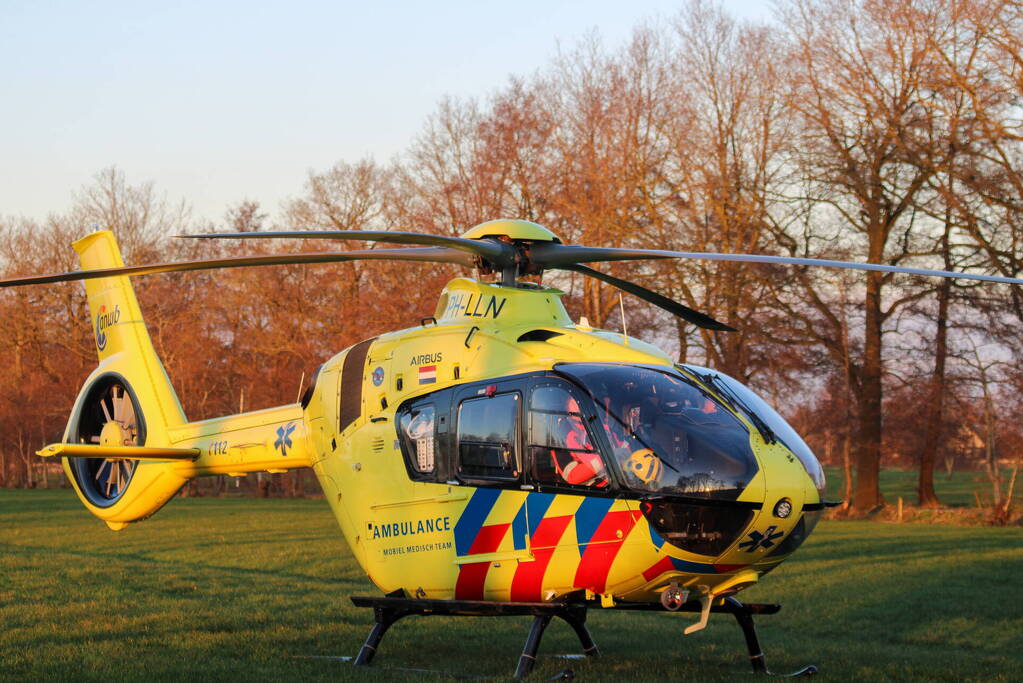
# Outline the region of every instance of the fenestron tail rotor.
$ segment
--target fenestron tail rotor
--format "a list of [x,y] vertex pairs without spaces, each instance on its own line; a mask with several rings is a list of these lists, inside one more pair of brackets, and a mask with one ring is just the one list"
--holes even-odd
[[[77,442],[84,444],[91,444],[108,447],[139,446],[144,442],[144,429],[139,421],[133,397],[119,378],[110,376],[96,383],[90,390],[77,418]],[[126,489],[134,474],[139,461],[129,459],[95,458],[81,458],[72,461],[71,467],[78,483],[83,492],[93,504],[103,506],[108,505],[117,500]]]

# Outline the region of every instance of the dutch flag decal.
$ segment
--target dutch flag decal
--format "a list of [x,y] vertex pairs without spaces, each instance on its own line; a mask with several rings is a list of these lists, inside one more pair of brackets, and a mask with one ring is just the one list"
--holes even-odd
[[419,383],[420,385],[427,384],[436,383],[437,373],[437,365],[430,365],[428,366],[420,366],[418,370]]

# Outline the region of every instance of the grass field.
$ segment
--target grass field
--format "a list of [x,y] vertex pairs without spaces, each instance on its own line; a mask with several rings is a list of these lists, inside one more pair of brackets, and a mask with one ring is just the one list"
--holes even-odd
[[[347,596],[375,592],[353,560],[322,500],[179,499],[148,521],[115,534],[81,508],[71,491],[0,491],[0,679],[23,680],[431,680],[440,676],[402,672],[392,667],[419,668],[508,679],[523,644],[530,618],[487,619],[409,618],[392,627],[371,670],[317,657],[354,655],[368,632],[372,614],[352,607]],[[1023,529],[886,524],[869,522],[823,522],[798,554],[742,597],[749,600],[782,602],[782,612],[758,621],[770,668],[784,673],[814,663],[829,680],[1020,680],[1023,676]],[[707,630],[684,638],[680,632],[693,616],[662,613],[605,613],[595,610],[589,624],[604,657],[576,662],[541,656],[534,678],[540,681],[568,667],[582,680],[751,680],[741,633],[729,616],[714,616]],[[577,641],[566,626],[557,622],[547,632],[540,655],[577,652]]]
[[[985,474],[979,471],[954,471],[950,479],[944,471],[936,470],[934,480],[936,493],[943,504],[954,507],[976,507],[976,492],[986,506],[991,503],[992,487]],[[918,474],[917,470],[901,470],[887,469],[881,471],[880,482],[881,490],[888,504],[894,505],[898,497],[902,497],[907,505],[916,503]],[[827,483],[827,497],[831,500],[841,500],[844,496],[844,474],[840,468],[825,467]],[[1007,469],[1003,473],[1003,489],[1011,477],[1011,470]]]

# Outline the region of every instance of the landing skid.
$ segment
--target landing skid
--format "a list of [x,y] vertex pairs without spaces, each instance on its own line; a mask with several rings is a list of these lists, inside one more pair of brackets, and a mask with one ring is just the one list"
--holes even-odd
[[516,677],[523,678],[532,671],[543,634],[554,617],[562,619],[575,631],[586,655],[597,656],[599,652],[585,625],[587,607],[586,603],[523,603],[451,600],[412,599],[401,597],[376,597],[354,596],[350,599],[357,607],[370,607],[374,609],[375,624],[355,660],[355,665],[367,665],[371,662],[384,635],[392,624],[403,617],[412,615],[427,616],[434,615],[457,616],[534,616],[533,622],[515,672]]
[[[734,616],[743,633],[750,658],[752,669],[755,674],[762,674],[774,677],[799,677],[815,675],[818,671],[817,667],[812,665],[790,674],[776,674],[769,671],[766,661],[766,656],[760,644],[753,619],[753,615],[773,615],[780,611],[781,606],[777,604],[751,603],[743,603],[732,597],[726,597],[722,605],[715,605],[711,607],[710,613],[728,613]],[[653,611],[664,611],[663,606],[658,603],[617,603],[614,609]],[[701,612],[702,607],[700,601],[689,601],[676,611],[681,612]]]
[[[515,677],[522,678],[527,677],[535,666],[537,654],[544,632],[554,617],[567,622],[576,634],[586,656],[599,656],[599,651],[585,624],[588,607],[595,607],[600,603],[579,601],[565,602],[534,602],[530,603],[419,599],[391,595],[383,597],[352,596],[354,606],[374,609],[375,624],[354,661],[355,665],[363,666],[371,663],[385,634],[393,623],[404,617],[413,615],[424,616],[438,615],[449,616],[534,616],[533,621],[515,671]],[[775,676],[767,668],[766,657],[760,645],[752,615],[768,615],[778,613],[781,605],[771,604],[741,603],[733,597],[727,597],[722,604],[713,606],[710,613],[732,613],[743,632],[754,673]],[[655,611],[665,611],[659,603],[617,603],[612,609]],[[701,612],[699,601],[690,601],[679,608],[678,612]],[[808,676],[817,673],[816,666],[810,666],[787,676]],[[572,674],[566,670],[561,676]]]

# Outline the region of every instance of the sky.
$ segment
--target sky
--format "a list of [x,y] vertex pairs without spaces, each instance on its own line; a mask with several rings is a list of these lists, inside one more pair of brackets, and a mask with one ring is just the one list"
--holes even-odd
[[[228,207],[251,198],[274,218],[282,201],[301,194],[309,171],[323,171],[340,160],[353,161],[369,156],[385,163],[408,146],[443,96],[484,97],[503,86],[511,75],[528,76],[595,29],[609,48],[621,45],[640,23],[674,15],[686,0],[525,0],[492,4],[480,0],[367,2],[347,0],[329,2],[103,1],[0,0],[0,216],[40,218],[69,209],[75,193],[103,169],[115,165],[132,185],[150,181],[171,201],[185,200],[199,219],[220,221]],[[768,0],[730,0],[723,3],[735,15],[756,20],[770,19]]]

